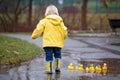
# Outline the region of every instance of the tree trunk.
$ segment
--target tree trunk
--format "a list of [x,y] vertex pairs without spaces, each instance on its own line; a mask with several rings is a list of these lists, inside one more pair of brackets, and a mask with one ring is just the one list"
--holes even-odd
[[18,27],[18,22],[19,10],[20,4],[20,0],[17,0],[17,3],[15,7],[14,16],[13,23],[12,21],[13,25],[12,23],[13,28],[13,32],[15,32],[17,27]]
[[82,30],[87,30],[87,4],[88,0],[82,0],[81,13],[81,22]]
[[32,4],[33,0],[29,0],[29,9],[28,18],[28,22],[29,28],[32,24]]

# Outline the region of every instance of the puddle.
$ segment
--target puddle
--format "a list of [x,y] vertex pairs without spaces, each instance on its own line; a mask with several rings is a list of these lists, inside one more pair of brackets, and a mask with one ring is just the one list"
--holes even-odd
[[[56,74],[48,75],[44,74],[44,71],[44,70],[42,67],[43,70],[38,69],[33,70],[33,68],[31,72],[29,69],[29,71],[27,70],[28,66],[23,66],[22,68],[22,66],[17,69],[17,68],[11,70],[9,73],[11,72],[13,74],[11,74],[12,76],[11,77],[15,80],[15,79],[17,80],[18,78],[22,78],[19,80],[119,80],[120,78],[120,69],[119,71],[120,65],[120,59],[102,58],[104,59],[99,59],[87,60],[86,62],[86,59],[82,59],[79,61],[78,62],[83,64],[85,66],[83,67],[90,66],[90,64],[94,64],[95,65],[99,64],[102,65],[103,63],[107,63],[108,67],[108,71],[106,75],[100,74],[99,75],[95,73],[94,74],[88,73],[84,73],[86,72],[81,73],[80,71],[74,71],[76,70],[70,71],[69,70],[68,72],[67,67],[62,68],[62,73],[60,74]],[[0,78],[3,79],[1,80],[9,80],[9,76],[8,75],[8,79],[7,78],[5,79]],[[34,60],[37,61],[36,63],[40,61],[39,58],[38,60]],[[43,71],[42,73],[41,71],[42,71]],[[4,75],[3,77],[5,77]],[[40,70],[38,71],[37,71],[38,70]]]
[[109,45],[120,46],[120,43],[112,43]]
[[97,64],[104,65],[102,64],[107,63],[108,67],[108,74],[113,75],[120,75],[120,59],[116,59],[108,58],[109,59],[103,58],[103,59],[99,59],[96,61],[92,60],[94,61],[90,60],[89,62],[89,60],[85,61],[80,61],[81,64],[84,64],[84,66],[89,66],[90,64],[94,64],[95,67]]
[[108,70],[109,70],[108,74],[111,75],[115,75],[113,76],[120,75],[120,59],[101,59],[102,61],[107,63],[108,65]]
[[18,64],[12,64],[4,65],[0,65],[0,72],[4,72],[9,70],[13,68],[18,68],[20,66],[27,65],[31,62],[29,61],[24,61],[26,62],[22,62]]

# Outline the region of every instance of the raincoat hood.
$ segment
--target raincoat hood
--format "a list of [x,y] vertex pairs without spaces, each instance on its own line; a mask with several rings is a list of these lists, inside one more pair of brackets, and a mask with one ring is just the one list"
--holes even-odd
[[46,16],[46,20],[47,18],[51,24],[52,23],[54,25],[60,25],[61,22],[63,22],[62,18],[60,16],[54,15],[48,15],[50,16]]

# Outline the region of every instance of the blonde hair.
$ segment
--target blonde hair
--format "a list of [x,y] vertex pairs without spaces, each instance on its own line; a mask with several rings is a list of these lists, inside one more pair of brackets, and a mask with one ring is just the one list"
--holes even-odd
[[45,16],[52,15],[59,15],[58,10],[56,7],[57,6],[51,5],[49,5],[46,9]]

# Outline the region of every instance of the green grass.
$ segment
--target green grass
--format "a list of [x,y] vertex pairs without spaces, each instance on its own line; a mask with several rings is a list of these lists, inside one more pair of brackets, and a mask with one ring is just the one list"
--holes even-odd
[[26,61],[38,56],[40,56],[41,52],[40,48],[36,46],[36,45],[20,39],[8,37],[6,36],[0,35],[0,63],[1,65],[6,64],[16,64],[20,62]]

